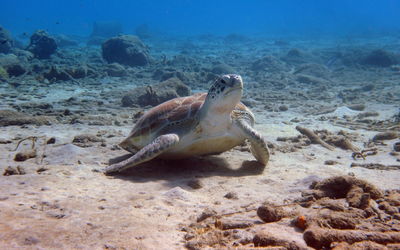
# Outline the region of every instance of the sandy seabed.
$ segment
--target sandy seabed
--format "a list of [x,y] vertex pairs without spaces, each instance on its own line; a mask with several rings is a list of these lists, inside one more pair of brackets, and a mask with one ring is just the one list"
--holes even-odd
[[[293,41],[284,44],[257,38],[247,40],[229,44],[217,39],[208,41],[192,39],[175,42],[149,41],[156,63],[146,67],[126,67],[128,75],[121,77],[102,76],[79,79],[80,85],[72,81],[41,81],[36,73],[8,79],[0,85],[1,109],[15,112],[0,115],[0,245],[4,249],[179,249],[277,247],[281,249],[332,248],[343,249],[363,249],[367,247],[399,249],[400,193],[400,154],[394,147],[399,142],[400,66],[381,67],[362,63],[370,51],[384,47],[389,51],[400,51],[393,39],[346,41]],[[180,72],[185,76],[180,79],[194,91],[206,91],[209,81],[205,78],[221,65],[242,75],[245,83],[244,103],[251,107],[257,119],[256,129],[264,135],[272,152],[269,164],[264,168],[254,160],[247,145],[242,145],[220,155],[173,161],[154,160],[113,176],[106,176],[101,171],[114,159],[127,153],[116,146],[131,131],[137,116],[150,107],[121,107],[120,101],[125,92],[136,87],[159,82],[153,75],[156,70]],[[100,61],[100,48],[64,48],[65,61],[80,50],[88,50]],[[296,130],[296,126],[308,128],[331,147],[324,147]],[[16,162],[16,154],[29,159]],[[53,58],[42,64],[60,62]],[[105,66],[93,63],[99,71]]]

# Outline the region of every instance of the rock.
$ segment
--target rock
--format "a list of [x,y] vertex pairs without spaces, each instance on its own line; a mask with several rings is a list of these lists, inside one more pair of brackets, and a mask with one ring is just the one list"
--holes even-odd
[[203,187],[203,185],[201,181],[202,180],[197,179],[193,179],[189,181],[188,181],[187,185],[193,189],[199,189]]
[[171,189],[164,193],[163,194],[164,197],[168,198],[168,200],[176,200],[188,201],[192,200],[192,195],[188,192],[179,187],[175,187]]
[[367,65],[379,67],[388,67],[397,63],[398,63],[394,55],[393,54],[381,49],[377,49],[372,51],[366,56],[361,60],[361,63]]
[[102,45],[102,56],[108,63],[112,63],[116,62],[124,65],[135,66],[143,66],[149,64],[150,60],[149,52],[147,47],[142,43],[138,37],[130,35],[123,35],[116,37],[112,38],[106,41]]
[[375,89],[375,85],[373,84],[368,84],[360,88],[361,91],[366,92],[373,91],[371,90]]
[[281,235],[275,234],[268,232],[264,232],[263,231],[256,233],[256,234],[253,239],[253,242],[255,247],[274,247],[272,248],[279,247],[281,247],[276,249],[289,249],[293,250],[304,249],[300,246],[294,241],[291,240],[286,237]]
[[389,132],[384,132],[376,134],[373,138],[373,141],[375,141],[390,140],[395,139],[399,137],[399,133],[395,131],[387,131]]
[[36,149],[30,149],[28,150],[22,151],[17,153],[14,158],[14,161],[20,161],[18,162],[25,161],[31,158],[35,158],[37,154]]
[[35,57],[41,59],[46,59],[51,57],[49,56],[56,52],[57,47],[56,40],[49,35],[46,31],[42,30],[38,30],[31,36],[29,45],[27,48],[27,50],[33,53]]
[[351,104],[353,105],[348,105],[347,107],[352,110],[358,111],[362,111],[366,108],[364,104]]
[[399,152],[400,152],[400,142],[396,142],[395,144],[394,142],[393,149],[394,151]]
[[238,198],[238,194],[236,192],[232,191],[224,195],[224,198],[237,200]]
[[46,144],[55,144],[56,140],[56,138],[54,137],[49,138],[46,142]]
[[3,54],[1,55],[0,56],[0,67],[1,67],[6,71],[8,76],[19,76],[23,74],[27,71],[26,68],[26,66],[21,62],[20,61],[16,55],[12,54]]
[[18,63],[19,64],[15,64],[9,65],[4,69],[6,69],[9,76],[18,76],[22,75],[27,72],[26,68],[22,65]]
[[23,175],[27,173],[25,171],[21,166],[13,167],[9,167],[11,166],[7,167],[3,173],[3,176],[19,175]]
[[94,135],[88,134],[79,134],[81,135],[76,135],[73,139],[72,143],[77,146],[84,147],[88,147],[93,146],[93,143],[100,142],[104,142],[104,139],[98,137]]
[[288,110],[288,107],[285,105],[281,105],[278,107],[279,111],[283,112]]
[[108,75],[112,77],[119,77],[126,76],[127,74],[126,70],[121,64],[117,63],[111,63],[106,66],[106,70],[105,70]]
[[131,91],[122,98],[122,105],[125,107],[141,106],[142,107],[150,105],[151,106],[155,106],[161,103],[174,98],[179,97],[186,96],[190,95],[190,88],[177,78],[172,78],[158,84],[149,86],[142,87],[138,87]]
[[5,126],[20,125],[31,124],[40,126],[43,125],[50,125],[57,120],[54,119],[49,117],[43,116],[35,116],[35,117],[22,113],[11,110],[0,110],[0,126]]
[[281,220],[285,215],[285,214],[282,208],[277,206],[269,205],[271,204],[264,204],[257,209],[257,214],[261,220],[262,218],[262,220],[267,223],[274,222]]
[[11,37],[8,31],[1,26],[0,27],[0,53],[9,53],[11,50],[14,44],[14,42]]
[[228,65],[224,63],[219,63],[211,68],[211,72],[218,75],[225,74],[231,74],[236,73],[235,69]]
[[201,222],[205,220],[210,217],[217,215],[217,212],[215,210],[208,208],[206,208],[197,219],[197,222]]

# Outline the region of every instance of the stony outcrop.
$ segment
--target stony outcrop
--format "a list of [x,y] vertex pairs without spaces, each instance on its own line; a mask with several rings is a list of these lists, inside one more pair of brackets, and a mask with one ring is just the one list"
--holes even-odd
[[171,78],[158,84],[140,87],[138,87],[131,91],[122,98],[122,105],[126,107],[130,107],[139,106],[143,107],[148,106],[155,106],[161,103],[174,98],[179,97],[186,96],[190,95],[190,88],[177,78]]
[[28,50],[33,53],[35,57],[41,59],[45,59],[49,58],[52,54],[54,54],[57,48],[57,44],[55,39],[49,35],[46,31],[42,30],[38,30],[32,35],[30,39],[30,43],[27,49]]
[[150,62],[150,58],[148,49],[141,41],[138,37],[130,35],[122,35],[117,37],[114,37],[106,41],[102,45],[102,55],[105,60],[109,63],[114,63],[116,62],[124,65],[133,66],[142,66],[146,65]]

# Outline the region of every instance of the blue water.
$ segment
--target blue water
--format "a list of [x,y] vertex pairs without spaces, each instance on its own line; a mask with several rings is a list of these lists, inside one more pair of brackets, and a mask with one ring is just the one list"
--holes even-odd
[[122,24],[124,33],[134,33],[134,28],[141,24],[146,24],[153,30],[164,33],[177,35],[210,34],[223,34],[236,33],[245,34],[276,35],[280,36],[291,35],[316,36],[326,35],[335,36],[341,36],[375,34],[394,34],[400,32],[400,0],[338,0],[334,1],[322,0],[247,0],[177,0],[169,1],[121,0],[117,1],[93,0],[0,0],[0,25],[9,30],[15,35],[23,33],[30,33],[38,29],[44,29],[51,33],[60,33],[87,36],[91,33],[93,22],[98,21],[116,21]]

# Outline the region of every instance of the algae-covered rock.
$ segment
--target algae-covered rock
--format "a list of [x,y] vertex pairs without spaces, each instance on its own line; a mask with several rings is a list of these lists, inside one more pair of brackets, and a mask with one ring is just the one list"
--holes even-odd
[[12,48],[14,43],[8,31],[1,26],[0,27],[0,53],[8,53],[10,52]]
[[50,57],[55,52],[57,48],[56,40],[47,33],[46,31],[42,30],[38,30],[32,35],[30,39],[30,43],[27,49],[28,50],[33,53],[36,58],[42,59],[46,59]]
[[139,106],[143,107],[146,106],[155,106],[168,100],[178,97],[186,96],[190,95],[190,88],[177,78],[171,78],[167,80],[155,85],[139,87],[131,91],[122,98],[122,105],[126,107]]
[[391,53],[381,49],[377,49],[372,51],[366,56],[361,60],[362,64],[370,65],[371,66],[384,67],[388,67],[397,63],[395,56]]
[[150,62],[150,58],[148,49],[141,41],[138,37],[130,35],[122,35],[117,37],[112,38],[106,41],[102,45],[102,55],[105,60],[109,63],[114,63],[116,62],[124,65],[135,66],[142,66],[146,65]]

